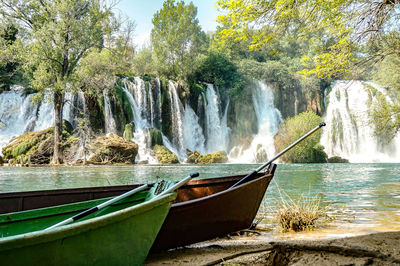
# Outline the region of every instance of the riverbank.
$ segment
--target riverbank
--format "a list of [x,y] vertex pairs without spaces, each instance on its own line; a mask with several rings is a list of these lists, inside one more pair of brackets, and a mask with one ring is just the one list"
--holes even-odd
[[262,234],[257,236],[238,236],[222,238],[204,242],[185,247],[159,253],[150,254],[146,260],[145,265],[254,265],[286,265],[290,264],[301,265],[400,265],[400,231],[390,231],[386,232],[378,232],[350,237],[338,237],[332,238],[328,236],[326,239],[318,239],[318,233],[315,235],[318,240],[300,239],[292,240],[273,240]]

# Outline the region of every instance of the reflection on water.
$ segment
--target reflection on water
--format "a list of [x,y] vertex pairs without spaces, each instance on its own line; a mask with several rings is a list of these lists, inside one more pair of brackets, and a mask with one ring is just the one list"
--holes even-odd
[[[292,164],[288,165],[280,164],[277,169],[274,179],[267,191],[265,199],[268,208],[273,209],[276,201],[280,197],[279,188],[295,198],[302,194],[319,195],[324,205],[338,217],[337,229],[354,230],[361,227],[366,230],[376,230],[380,227],[400,229],[400,164]],[[0,192],[20,191],[91,186],[102,186],[152,182],[156,181],[157,177],[175,180],[181,179],[193,172],[200,172],[200,178],[204,178],[240,174],[247,174],[259,166],[257,165],[224,164],[203,166],[182,164],[183,165],[144,165],[110,166],[68,167],[50,167],[18,168],[0,167]]]

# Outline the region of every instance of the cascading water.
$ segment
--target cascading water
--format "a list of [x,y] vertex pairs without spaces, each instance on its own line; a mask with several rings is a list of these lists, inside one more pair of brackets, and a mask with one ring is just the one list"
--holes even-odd
[[227,104],[223,115],[221,119],[220,101],[218,96],[212,84],[207,84],[206,99],[205,113],[206,119],[206,134],[207,138],[206,143],[206,153],[214,152],[222,150],[226,151],[228,142],[230,129],[227,127],[227,123],[226,119],[229,102]]
[[192,151],[196,150],[201,154],[205,153],[205,140],[201,126],[199,124],[199,118],[190,106],[186,105],[183,119],[182,123],[183,133],[183,139],[184,147]]
[[[279,124],[282,120],[282,116],[278,109],[274,105],[274,97],[273,90],[270,85],[260,81],[256,81],[252,87],[252,97],[254,108],[256,114],[258,127],[258,133],[254,136],[249,148],[243,149],[239,147],[235,147],[230,154],[230,161],[235,162],[246,162],[250,163],[255,162],[265,162],[267,158],[271,158],[275,155],[274,140],[274,136],[278,131]],[[235,153],[235,156],[232,154]]]
[[39,108],[36,104],[32,103],[32,94],[24,96],[21,88],[16,88],[14,89],[0,94],[0,154],[2,147],[6,146],[11,138],[18,136],[28,131],[32,131],[41,130],[52,126],[53,118],[53,105],[43,100]]
[[[140,78],[135,78],[135,84],[125,79],[123,82],[122,88],[127,96],[131,106],[134,117],[133,124],[134,122],[135,127],[132,141],[138,144],[139,148],[137,158],[138,161],[144,161],[146,160],[150,163],[157,163],[157,161],[151,153],[151,147],[149,129],[150,124],[146,112],[145,106],[147,106],[145,85]],[[154,101],[150,101],[150,105],[152,105]],[[151,107],[151,110],[154,110],[154,107]]]
[[183,158],[184,154],[184,149],[183,128],[183,122],[182,124],[183,119],[184,109],[182,104],[179,98],[177,90],[177,84],[169,80],[168,86],[170,99],[171,99],[171,104],[172,126],[172,143],[178,151],[178,156]]
[[106,90],[103,90],[104,104],[104,115],[105,133],[108,134],[116,134],[117,130],[116,128],[116,124],[111,110],[110,100],[108,94]]
[[369,122],[368,112],[369,104],[369,95],[368,91],[370,86],[383,92],[385,91],[373,83],[357,81],[336,81],[333,85],[332,91],[327,95],[328,103],[325,121],[328,125],[323,131],[321,139],[321,144],[325,146],[325,150],[329,156],[338,156],[347,159],[351,162],[399,162],[400,158],[400,136],[397,136],[391,143],[385,144],[385,140],[379,140],[373,133],[374,129]]

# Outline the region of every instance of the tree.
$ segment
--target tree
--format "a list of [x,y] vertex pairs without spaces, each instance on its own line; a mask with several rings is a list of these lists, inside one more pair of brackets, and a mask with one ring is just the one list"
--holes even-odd
[[197,18],[197,8],[191,3],[185,5],[184,1],[175,2],[175,0],[165,0],[162,9],[155,13],[152,21],[154,26],[151,32],[151,40],[160,74],[166,75],[168,77],[177,77],[185,79],[192,71],[194,66],[193,62],[197,53],[202,50],[202,46],[205,42],[206,38],[206,34],[202,31]]
[[[357,44],[365,44],[369,41],[379,40],[388,29],[393,28],[392,24],[399,11],[398,1],[385,0],[377,1],[335,0],[331,1],[311,0],[302,1],[286,0],[261,1],[255,0],[245,1],[239,0],[220,0],[216,3],[227,12],[223,15],[219,16],[218,20],[226,27],[221,31],[222,41],[251,39],[250,49],[255,49],[262,46],[267,45],[291,31],[296,27],[297,38],[306,38],[317,41],[324,40],[325,49],[321,49],[313,58],[304,58],[311,68],[306,74],[313,74],[321,77],[342,75],[348,73],[349,68],[354,66],[354,60],[358,60],[357,49]],[[375,54],[368,58],[362,58],[365,63],[376,58]],[[325,33],[317,39],[315,34],[320,34],[321,30]]]
[[22,74],[19,68],[19,65],[15,56],[13,52],[9,48],[16,41],[16,37],[18,33],[18,29],[14,24],[5,22],[0,27],[0,92],[4,90],[9,90],[11,85],[22,81]]
[[[315,53],[302,58],[305,68],[298,72],[306,76],[314,76],[318,78],[345,78],[352,74],[357,76],[370,70],[375,64],[378,68],[378,81],[382,84],[397,89],[399,88],[398,75],[388,75],[388,73],[397,73],[396,70],[400,68],[400,35],[398,17],[400,9],[400,1],[394,0],[365,1],[361,0],[334,0],[330,1],[314,0],[297,1],[293,0],[279,0],[265,1],[251,0],[247,1],[237,0],[218,0],[218,6],[227,11],[217,19],[224,25],[220,33],[223,43],[232,40],[250,40],[249,49],[257,49],[266,45],[270,45],[283,36],[295,32],[295,38],[306,38],[316,45]],[[373,122],[381,121],[374,132],[378,135],[384,135],[388,132],[397,132],[399,123],[395,122],[400,116],[398,105],[392,103],[380,101],[380,103],[372,105],[371,118]],[[379,72],[384,74],[384,79]]]
[[51,91],[55,114],[54,121],[54,151],[52,163],[59,165],[62,161],[62,148],[61,144],[62,117],[65,92],[74,89],[73,76],[81,59],[85,56],[91,47],[102,47],[106,36],[115,26],[111,6],[107,6],[105,0],[71,0],[67,1],[57,0],[0,0],[1,16],[14,21],[20,26],[21,31],[26,32],[25,39],[17,42],[15,46],[25,70],[31,71],[31,86],[41,92]]

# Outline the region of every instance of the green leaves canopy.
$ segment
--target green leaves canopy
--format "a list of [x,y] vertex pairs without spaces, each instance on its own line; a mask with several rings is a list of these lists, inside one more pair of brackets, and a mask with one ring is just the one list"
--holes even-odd
[[304,59],[310,68],[302,73],[315,75],[321,78],[346,74],[357,57],[355,53],[356,44],[364,44],[369,40],[375,40],[384,34],[391,26],[391,22],[398,12],[397,1],[377,1],[333,0],[329,1],[321,0],[308,0],[304,1],[284,0],[259,1],[255,0],[246,1],[238,0],[220,0],[216,2],[226,13],[218,17],[218,21],[224,25],[224,29],[220,33],[223,41],[233,40],[237,41],[251,39],[250,50],[269,44],[283,35],[296,31],[296,38],[305,38],[318,41],[322,40],[326,47],[313,57]]
[[201,50],[206,38],[205,33],[202,31],[197,18],[197,8],[191,3],[185,5],[184,1],[175,2],[174,0],[166,0],[163,4],[163,8],[155,13],[152,21],[154,26],[151,32],[151,40],[160,74],[170,77],[174,77],[186,78],[192,71],[194,66],[193,62],[197,53]]

